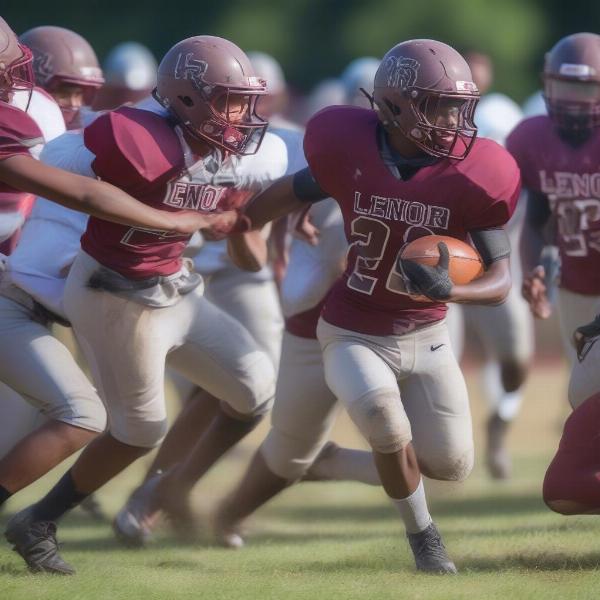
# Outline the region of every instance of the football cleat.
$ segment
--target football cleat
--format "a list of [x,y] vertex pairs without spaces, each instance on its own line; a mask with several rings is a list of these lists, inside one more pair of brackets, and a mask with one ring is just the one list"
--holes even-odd
[[64,561],[57,551],[59,547],[56,537],[56,523],[46,521],[34,521],[31,514],[32,506],[12,516],[6,527],[5,536],[8,542],[13,545],[13,549],[23,558],[32,572],[40,573],[40,572],[63,575],[73,575],[75,572],[74,568]]
[[118,540],[125,545],[133,547],[142,547],[148,544],[152,538],[152,529],[161,513],[155,509],[153,500],[154,492],[163,474],[162,471],[158,471],[132,492],[124,507],[118,512],[113,521],[113,530]]
[[222,547],[232,549],[240,549],[246,544],[238,526],[227,521],[223,516],[217,515],[215,519],[215,523],[213,532],[216,544]]
[[407,534],[408,540],[414,556],[417,570],[430,573],[447,574],[457,574],[457,569],[447,553],[439,532],[432,521],[429,526],[424,530],[415,534]]

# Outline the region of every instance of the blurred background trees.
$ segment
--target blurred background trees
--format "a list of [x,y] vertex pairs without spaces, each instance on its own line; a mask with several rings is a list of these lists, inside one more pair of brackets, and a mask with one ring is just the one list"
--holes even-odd
[[304,93],[324,77],[337,76],[350,60],[361,55],[380,56],[394,44],[405,39],[420,37],[438,38],[462,50],[477,50],[490,54],[494,60],[496,69],[495,89],[507,93],[519,102],[539,87],[539,73],[545,51],[564,35],[578,31],[597,32],[600,27],[600,2],[545,0],[422,0],[229,0],[223,3],[212,0],[175,0],[168,2],[153,0],[75,0],[12,2],[4,1],[0,12],[17,33],[37,25],[53,24],[71,28],[88,38],[102,59],[111,47],[121,41],[136,40],[148,45],[158,58],[175,42],[187,36],[204,33],[227,37],[246,50],[262,50],[275,56],[282,63],[291,86]]

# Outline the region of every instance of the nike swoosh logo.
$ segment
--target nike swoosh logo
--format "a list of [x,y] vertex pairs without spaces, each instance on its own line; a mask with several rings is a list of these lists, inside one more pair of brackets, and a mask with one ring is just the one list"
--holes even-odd
[[430,350],[433,352],[437,350],[446,344],[443,343],[435,346],[433,345],[430,346]]

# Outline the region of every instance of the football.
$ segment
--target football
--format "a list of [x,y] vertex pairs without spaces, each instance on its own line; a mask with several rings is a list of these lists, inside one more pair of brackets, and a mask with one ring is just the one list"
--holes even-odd
[[429,235],[417,239],[406,245],[402,251],[401,258],[412,260],[425,265],[434,266],[438,263],[439,258],[438,243],[443,242],[447,245],[450,257],[449,264],[449,275],[453,283],[460,285],[466,284],[480,276],[483,272],[483,263],[477,251],[470,245],[453,237],[434,235]]

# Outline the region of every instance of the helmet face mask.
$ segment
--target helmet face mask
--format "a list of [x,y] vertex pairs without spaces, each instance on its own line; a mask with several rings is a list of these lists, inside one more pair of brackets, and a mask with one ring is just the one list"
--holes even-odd
[[153,92],[154,98],[168,110],[192,137],[237,155],[248,155],[256,153],[264,136],[268,122],[257,114],[257,105],[259,98],[267,93],[265,81],[255,77],[249,60],[239,48],[226,40],[210,36],[196,36],[176,44],[164,57],[159,67],[157,87]]
[[573,143],[581,143],[588,139],[592,132],[600,126],[600,36],[589,33],[579,33],[562,38],[546,55],[543,77],[544,87],[544,96],[549,116],[562,136]]
[[[33,56],[29,48],[21,44],[17,44],[20,50],[22,55],[11,62],[4,69],[0,69],[0,100],[10,103],[13,93],[26,92],[30,99],[34,84],[34,77],[32,67]],[[29,98],[26,104],[29,105]]]
[[385,126],[399,129],[408,140],[430,156],[464,159],[468,154],[476,138],[477,130],[474,121],[475,108],[479,99],[479,93],[473,81],[466,61],[451,47],[433,40],[412,40],[398,45],[386,54],[376,74],[373,98]]

